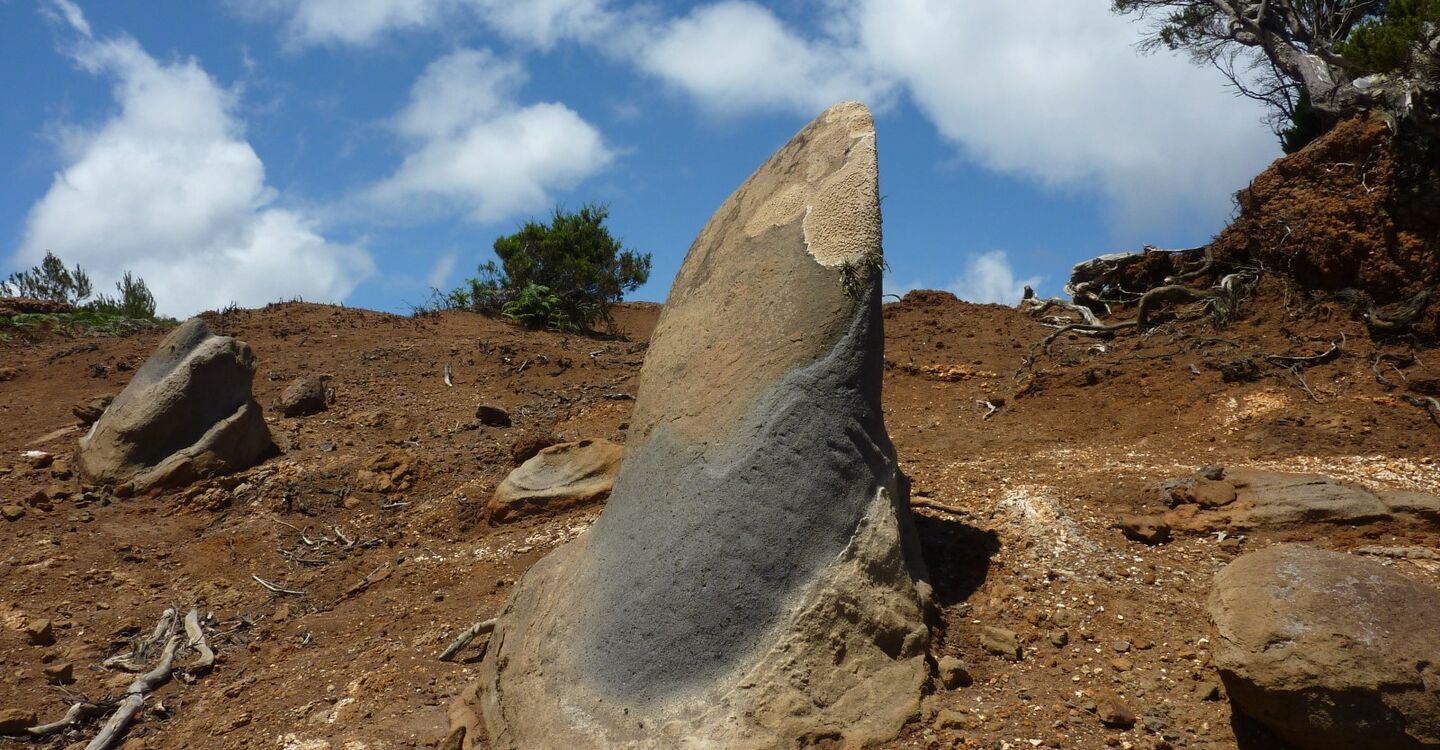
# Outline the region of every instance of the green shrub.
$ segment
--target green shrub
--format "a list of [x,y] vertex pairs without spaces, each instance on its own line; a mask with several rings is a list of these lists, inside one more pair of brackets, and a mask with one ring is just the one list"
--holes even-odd
[[134,319],[154,319],[156,314],[156,304],[152,294],[143,280],[134,278],[130,272],[126,271],[121,281],[116,283],[118,298],[111,298],[101,293],[95,301],[84,306],[88,309]]
[[69,270],[54,253],[48,252],[40,264],[28,270],[14,273],[0,283],[0,295],[38,298],[74,306],[73,312],[53,313],[31,313],[0,317],[0,341],[18,337],[33,341],[53,331],[63,334],[121,335],[175,324],[173,320],[157,317],[155,299],[145,282],[127,271],[115,286],[117,296],[100,295],[87,302],[94,292],[89,277],[78,265]]
[[588,204],[573,212],[556,207],[548,224],[529,220],[514,234],[497,238],[493,248],[501,263],[489,262],[479,265],[479,276],[468,279],[465,285],[443,296],[447,302],[539,327],[566,329],[587,328],[609,319],[609,308],[648,280],[651,264],[651,255],[624,248],[604,225],[609,209],[599,204]]
[[89,277],[78,265],[72,270],[67,270],[63,262],[51,252],[47,252],[41,264],[28,270],[14,273],[0,283],[0,295],[42,299],[70,305],[77,305],[93,293]]
[[531,284],[524,288],[512,299],[503,305],[501,315],[507,319],[533,327],[564,330],[575,328],[575,323],[563,310],[563,300],[549,288],[538,284]]

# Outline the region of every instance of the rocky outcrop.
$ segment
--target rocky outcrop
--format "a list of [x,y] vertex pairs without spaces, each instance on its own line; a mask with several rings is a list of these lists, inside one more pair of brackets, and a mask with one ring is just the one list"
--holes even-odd
[[77,458],[84,476],[97,483],[132,483],[137,490],[186,484],[197,479],[229,473],[253,466],[274,449],[271,435],[251,391],[256,358],[248,345],[230,337],[215,336],[199,318],[189,320],[170,333],[79,442]]
[[1375,562],[1349,555],[1283,544],[1239,557],[1217,575],[1208,605],[1218,633],[1213,656],[1234,706],[1301,750],[1402,749],[1440,747],[1440,591],[1404,577]]
[[588,439],[581,441],[557,444],[545,448],[510,472],[497,488],[489,506],[491,523],[504,523],[539,514],[551,514],[603,499],[610,494],[624,455],[624,447],[602,439]]
[[1199,476],[1168,480],[1158,487],[1160,500],[1176,509],[1152,520],[1186,531],[1235,530],[1305,523],[1363,524],[1391,520],[1432,522],[1440,519],[1440,497],[1414,492],[1374,492],[1360,485],[1320,475],[1274,472],[1256,469],[1236,468],[1216,472],[1215,478]]
[[525,573],[500,615],[481,669],[477,703],[485,724],[495,748],[766,748],[828,743],[849,747],[889,739],[918,714],[928,635],[921,608],[928,594],[904,490],[880,407],[883,349],[880,308],[880,225],[874,128],[865,106],[846,102],[823,113],[761,167],[720,207],[691,248],[670,293],[642,370],[622,468],[607,506],[588,533],[550,554]]

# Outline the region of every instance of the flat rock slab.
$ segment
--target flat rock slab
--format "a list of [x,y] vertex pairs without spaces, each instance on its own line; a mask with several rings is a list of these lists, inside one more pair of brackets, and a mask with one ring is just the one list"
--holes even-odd
[[89,433],[80,439],[77,457],[83,475],[97,483],[132,483],[137,490],[188,484],[192,481],[250,468],[275,449],[272,438],[251,389],[256,365],[251,347],[233,338],[214,335],[199,318],[188,320],[170,333],[93,425]]
[[1216,576],[1208,608],[1218,633],[1213,656],[1234,706],[1301,750],[1403,749],[1440,747],[1440,591],[1405,577],[1370,559],[1295,545],[1279,545],[1239,557]]
[[622,467],[606,507],[588,534],[558,549],[527,571],[499,616],[481,671],[477,700],[481,711],[494,748],[691,747],[766,748],[818,744],[857,746],[888,740],[919,713],[919,697],[928,677],[922,602],[929,590],[880,405],[883,364],[878,177],[873,122],[863,104],[833,106],[795,136],[728,198],[696,239],[672,287],[642,369]]
[[1435,523],[1440,523],[1440,496],[1410,491],[1383,491],[1377,494],[1382,503],[1394,514],[1407,516]]
[[1440,513],[1436,498],[1415,493],[1392,493],[1389,501],[1359,485],[1316,474],[1285,473],[1245,468],[1227,469],[1222,480],[1187,478],[1165,482],[1159,487],[1162,499],[1179,505],[1162,519],[1176,529],[1199,531],[1219,529],[1242,529],[1305,523],[1363,524],[1391,519],[1400,515],[1422,519],[1431,508]]
[[605,499],[610,494],[624,457],[624,447],[602,439],[589,439],[580,441],[556,444],[543,449],[510,472],[497,488],[489,506],[491,523],[505,523],[529,516],[556,513],[585,504]]

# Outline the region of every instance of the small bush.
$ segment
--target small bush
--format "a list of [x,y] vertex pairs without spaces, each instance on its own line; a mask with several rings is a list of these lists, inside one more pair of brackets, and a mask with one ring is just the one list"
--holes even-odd
[[51,252],[47,252],[40,265],[26,271],[16,272],[0,283],[0,295],[42,299],[70,305],[77,305],[92,294],[92,286],[89,277],[78,265],[72,270],[68,270],[60,259]]
[[87,302],[94,292],[89,277],[78,265],[69,270],[54,253],[48,252],[40,264],[31,269],[14,273],[0,283],[0,295],[39,298],[75,307],[74,312],[52,313],[32,313],[0,317],[0,341],[18,337],[33,341],[53,331],[63,334],[123,335],[152,328],[173,325],[175,321],[157,316],[155,299],[145,282],[127,271],[116,285],[116,297],[102,294]]
[[504,318],[536,328],[559,329],[569,329],[574,327],[574,323],[563,310],[563,300],[549,288],[538,284],[530,284],[511,300],[504,304],[501,314]]
[[120,282],[116,283],[118,298],[111,298],[101,293],[95,301],[84,306],[88,309],[134,319],[153,319],[156,315],[156,305],[154,297],[143,280],[134,278],[131,273],[127,271]]
[[609,319],[609,308],[648,280],[652,256],[627,249],[603,226],[609,210],[603,205],[587,204],[574,213],[557,207],[548,223],[529,221],[513,234],[497,238],[493,248],[501,263],[489,262],[479,265],[478,275],[467,280],[465,285],[439,297],[439,303],[502,316],[531,326],[560,329],[581,329]]

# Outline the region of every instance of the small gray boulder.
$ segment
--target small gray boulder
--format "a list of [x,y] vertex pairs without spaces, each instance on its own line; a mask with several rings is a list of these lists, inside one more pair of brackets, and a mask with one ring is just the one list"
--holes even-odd
[[166,338],[80,441],[76,459],[87,480],[99,483],[133,483],[136,490],[185,485],[199,479],[235,472],[253,466],[275,449],[272,438],[251,389],[256,363],[250,346],[233,338],[214,335],[199,318],[186,321]]

